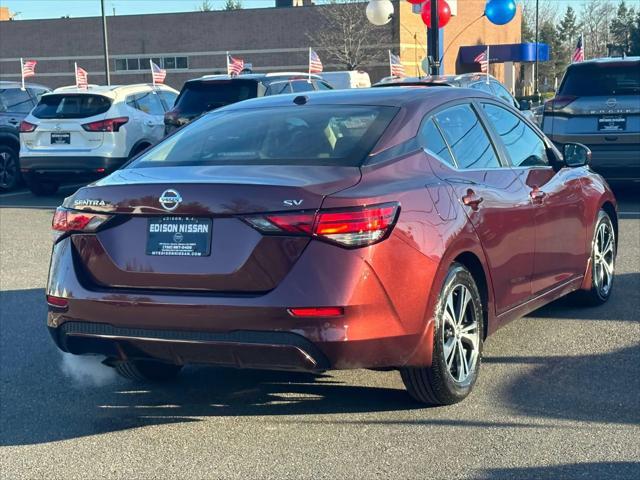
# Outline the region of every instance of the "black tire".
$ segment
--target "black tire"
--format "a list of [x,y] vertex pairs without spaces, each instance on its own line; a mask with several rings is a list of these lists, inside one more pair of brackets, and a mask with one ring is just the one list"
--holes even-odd
[[153,361],[139,360],[135,361],[132,360],[115,363],[115,368],[118,374],[127,379],[144,382],[145,381],[162,382],[171,380],[176,378],[182,369],[182,366]]
[[[595,225],[594,234],[591,245],[591,259],[590,263],[591,273],[591,288],[588,290],[583,290],[576,292],[575,299],[577,304],[588,306],[598,306],[607,302],[610,297],[613,288],[615,260],[617,252],[617,247],[614,227],[610,217],[604,210],[600,210]],[[604,266],[598,267],[597,263],[598,259],[598,252],[599,232],[603,229],[611,235],[611,251],[605,255],[605,260],[610,260],[610,282],[605,289],[598,278]]]
[[19,160],[17,152],[11,147],[4,145],[0,145],[0,191],[9,191],[16,187],[20,181],[21,177],[19,165]]
[[58,190],[60,186],[58,182],[52,181],[46,181],[34,178],[26,177],[26,182],[27,186],[32,193],[37,196],[50,196],[55,194]]
[[130,160],[150,148],[152,146],[149,144],[145,144],[138,146],[130,152],[129,157],[128,155],[128,160]]
[[[400,370],[402,379],[409,394],[417,401],[431,405],[448,405],[460,402],[470,394],[478,377],[481,360],[483,333],[484,333],[482,300],[475,282],[469,271],[462,265],[455,263],[450,267],[441,291],[436,309],[432,365],[428,367],[407,367]],[[447,318],[448,307],[447,300],[451,295],[453,303],[457,297],[463,303],[462,286],[469,296],[468,306],[459,318],[466,318],[470,322],[460,324],[468,327],[475,321],[477,327],[473,332],[477,339],[473,355],[469,349],[469,357],[471,364],[466,377],[458,369],[457,374],[461,381],[453,377],[457,369],[453,362],[463,361],[462,357],[458,357],[457,342],[460,337],[457,331],[452,330],[451,323]],[[452,363],[449,367],[445,355],[445,338],[454,343],[450,356]],[[467,359],[465,349],[461,348],[462,355]],[[468,342],[467,347],[471,348]]]

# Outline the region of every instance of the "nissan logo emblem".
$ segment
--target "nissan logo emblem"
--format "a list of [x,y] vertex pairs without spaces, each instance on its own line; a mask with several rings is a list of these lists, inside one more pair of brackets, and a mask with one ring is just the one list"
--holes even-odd
[[172,211],[176,209],[182,201],[182,197],[180,195],[176,190],[172,189],[168,189],[163,192],[159,198],[159,201],[163,208],[169,211]]
[[614,98],[610,98],[606,101],[606,105],[611,108],[615,106],[617,104],[617,100]]

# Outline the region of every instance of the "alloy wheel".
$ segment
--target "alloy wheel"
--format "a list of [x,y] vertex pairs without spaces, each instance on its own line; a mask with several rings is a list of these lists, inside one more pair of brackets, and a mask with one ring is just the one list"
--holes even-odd
[[593,273],[595,286],[602,297],[607,297],[610,291],[613,279],[614,269],[615,247],[615,239],[613,229],[610,223],[604,221],[599,224],[597,229],[593,247],[594,251],[594,264]]
[[442,343],[447,370],[455,382],[464,383],[474,371],[479,356],[480,334],[477,311],[468,288],[464,285],[458,284],[451,289],[447,297],[443,316]]
[[15,182],[15,178],[17,174],[17,167],[10,153],[6,152],[0,152],[0,187],[7,188],[5,187],[12,186]]

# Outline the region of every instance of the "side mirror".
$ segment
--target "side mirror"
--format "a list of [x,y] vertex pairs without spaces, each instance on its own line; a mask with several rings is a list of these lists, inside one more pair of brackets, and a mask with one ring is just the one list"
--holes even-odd
[[531,110],[531,102],[527,100],[521,100],[519,103],[519,110],[524,111]]
[[563,148],[563,155],[565,164],[569,167],[579,167],[589,165],[591,161],[592,154],[590,149],[583,144],[575,143],[566,143]]

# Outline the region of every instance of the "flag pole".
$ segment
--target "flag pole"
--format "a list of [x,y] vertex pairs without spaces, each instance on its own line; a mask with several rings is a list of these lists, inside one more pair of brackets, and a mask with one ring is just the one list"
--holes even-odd
[[487,64],[486,79],[486,83],[489,84],[490,82],[490,72],[489,74],[490,68],[490,48],[488,44],[487,47],[486,52],[487,60]]
[[582,48],[584,53],[583,54],[583,60],[587,60],[586,55],[586,50],[584,37],[584,33],[582,31],[581,36],[581,40]]
[[388,52],[389,65],[390,71],[390,76],[393,76],[392,61],[391,56],[391,52],[389,49]]
[[155,77],[153,69],[153,64],[152,59],[149,59],[149,64],[152,76],[153,93],[155,94],[156,92],[156,86]]
[[227,75],[231,76],[229,69],[229,51],[227,51],[226,54],[226,65]]
[[75,78],[76,88],[80,88],[78,86],[77,67],[77,62],[74,62],[74,72]]
[[312,49],[313,48],[309,47],[308,62],[308,82],[311,83],[311,53]]
[[21,90],[23,91],[27,90],[25,89],[24,70],[24,64],[22,56],[20,59],[21,78]]

